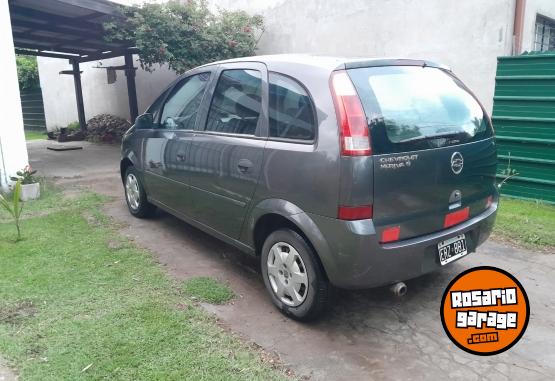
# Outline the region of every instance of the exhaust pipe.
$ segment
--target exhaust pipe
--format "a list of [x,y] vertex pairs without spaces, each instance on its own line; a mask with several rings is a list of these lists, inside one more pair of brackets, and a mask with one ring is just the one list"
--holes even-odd
[[407,287],[405,283],[403,282],[399,282],[390,286],[390,290],[395,296],[400,297],[404,296],[407,292]]

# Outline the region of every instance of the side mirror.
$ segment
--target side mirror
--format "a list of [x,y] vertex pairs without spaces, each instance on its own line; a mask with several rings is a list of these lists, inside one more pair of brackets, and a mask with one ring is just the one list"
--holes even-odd
[[154,115],[150,113],[146,113],[141,115],[140,115],[136,118],[135,123],[135,125],[137,129],[152,129],[154,124],[153,116]]

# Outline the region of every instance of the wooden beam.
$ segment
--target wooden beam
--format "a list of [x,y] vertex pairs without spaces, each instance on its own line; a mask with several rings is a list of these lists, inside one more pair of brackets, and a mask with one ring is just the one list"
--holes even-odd
[[18,32],[13,32],[14,41],[19,41],[24,40],[29,42],[22,42],[25,43],[31,43],[35,42],[43,43],[55,52],[57,47],[63,48],[65,46],[78,46],[84,48],[88,48],[105,51],[111,49],[121,49],[122,45],[105,42],[107,43],[93,41],[93,42],[80,38],[75,39],[71,39],[52,37],[39,36],[35,34]]
[[80,56],[85,55],[98,54],[102,51],[96,50],[83,50],[63,48],[58,48],[54,49],[50,47],[43,44],[36,44],[22,43],[15,41],[14,42],[15,49],[16,48],[33,49],[52,52],[53,53],[68,53],[78,55]]
[[66,27],[62,25],[58,25],[46,24],[34,21],[24,20],[19,20],[12,17],[12,25],[16,27],[20,27],[28,29],[34,32],[39,32],[43,31],[62,34],[66,34],[88,38],[93,39],[97,37],[100,39],[104,37],[102,33],[94,33],[85,29],[75,29]]
[[131,122],[133,125],[138,115],[138,106],[135,81],[136,69],[133,64],[133,57],[132,53],[127,53],[125,56],[125,73],[127,80],[127,86],[129,106]]
[[81,57],[78,62],[84,62],[97,61],[99,60],[111,58],[123,56],[127,53],[134,54],[138,53],[138,49],[136,48],[127,48],[129,49],[121,50],[115,50],[105,54],[88,55],[85,57]]
[[81,74],[79,66],[79,61],[75,60],[72,60],[73,71],[75,90],[77,105],[78,117],[81,131],[84,133],[86,130],[86,121],[84,109],[83,95],[82,93]]
[[101,0],[57,0],[58,2],[63,3],[74,6],[84,9],[89,10],[100,13],[113,16],[123,16],[118,6],[113,3],[107,1]]
[[52,25],[71,26],[71,27],[86,31],[103,33],[103,29],[102,24],[85,21],[75,20],[71,17],[60,16],[53,13],[45,12],[12,4],[10,6],[10,14],[13,15],[12,19],[17,19],[19,15],[39,21],[46,21]]
[[15,53],[20,55],[37,56],[42,56],[51,58],[70,59],[74,59],[79,58],[79,56],[54,53],[43,52],[39,50],[31,50],[19,49],[15,48]]

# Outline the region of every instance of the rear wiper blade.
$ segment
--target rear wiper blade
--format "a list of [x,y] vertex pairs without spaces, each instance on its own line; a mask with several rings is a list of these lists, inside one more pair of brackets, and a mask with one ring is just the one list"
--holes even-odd
[[459,135],[462,133],[460,132],[452,132],[448,133],[431,135],[424,135],[406,139],[398,141],[398,143],[404,143],[417,141],[430,139],[443,138]]

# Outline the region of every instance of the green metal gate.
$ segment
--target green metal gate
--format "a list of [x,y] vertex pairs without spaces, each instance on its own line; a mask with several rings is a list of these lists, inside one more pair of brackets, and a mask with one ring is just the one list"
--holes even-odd
[[499,57],[498,61],[493,111],[493,120],[498,146],[498,180],[502,181],[507,175],[517,173],[506,182],[501,189],[502,193],[513,197],[542,200],[551,203],[555,203],[555,53],[535,53],[518,56]]
[[20,93],[24,124],[25,131],[26,130],[46,131],[46,127],[42,94],[40,87],[39,89],[23,90]]

